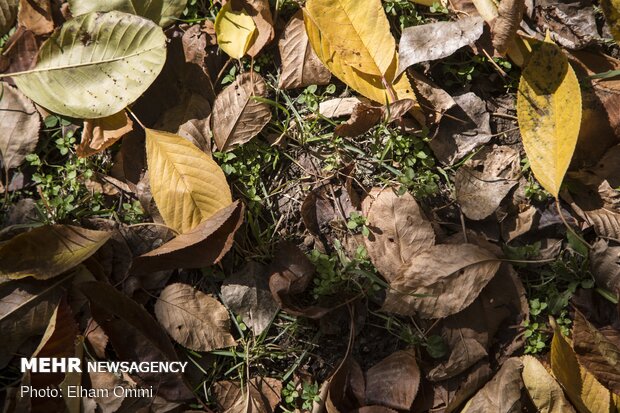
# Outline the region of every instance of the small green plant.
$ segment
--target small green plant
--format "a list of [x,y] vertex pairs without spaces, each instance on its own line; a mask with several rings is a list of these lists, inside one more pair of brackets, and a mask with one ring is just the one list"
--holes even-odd
[[293,381],[289,381],[286,386],[282,390],[282,397],[286,405],[290,407],[291,410],[284,410],[288,412],[294,411],[300,409],[303,411],[311,411],[314,403],[316,402],[320,402],[319,387],[316,382],[308,383],[310,382],[304,382],[300,384],[297,384]]
[[407,27],[419,25],[425,22],[424,16],[418,12],[414,3],[408,0],[388,0],[383,3],[385,11],[389,19],[396,23],[400,31]]
[[352,232],[356,233],[360,233],[366,237],[369,237],[370,232],[367,226],[367,219],[361,214],[354,210],[350,215],[347,224],[347,228],[351,230]]
[[429,8],[430,12],[432,13],[436,13],[448,15],[449,14],[449,10],[439,2],[434,2]]

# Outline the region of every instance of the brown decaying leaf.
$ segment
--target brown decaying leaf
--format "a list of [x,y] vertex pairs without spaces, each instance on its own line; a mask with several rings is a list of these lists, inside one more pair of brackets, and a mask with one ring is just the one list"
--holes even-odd
[[4,0],[0,2],[0,35],[4,35],[13,27],[18,11],[18,0]]
[[266,85],[262,77],[256,73],[245,73],[238,76],[236,80],[219,94],[214,102],[212,118],[212,128],[216,144],[220,151],[227,151],[250,140],[258,134],[271,119],[271,113],[270,106],[266,103],[257,101],[252,97],[267,97]]
[[620,295],[620,246],[609,246],[606,240],[600,239],[593,246],[589,251],[590,263],[590,268],[597,286],[608,291],[616,296]]
[[180,283],[174,283],[166,287],[161,293],[155,305],[155,314],[158,320],[173,338],[177,342],[185,347],[195,351],[207,351],[235,345],[235,341],[229,331],[230,327],[230,321],[227,309],[216,299],[200,291],[189,285]]
[[133,259],[132,267],[134,273],[145,273],[172,269],[181,267],[186,268],[196,268],[210,266],[220,261],[232,246],[235,233],[243,221],[244,205],[237,201],[232,204],[223,208],[191,230],[178,236],[156,249]]
[[0,56],[0,73],[11,73],[25,71],[32,69],[36,63],[39,48],[43,41],[32,32],[19,25],[17,29],[4,45],[3,52]]
[[474,42],[482,35],[484,20],[478,16],[462,18],[456,21],[431,23],[405,28],[399,42],[399,65],[397,76],[413,65],[422,62],[435,60],[450,56],[459,49]]
[[331,73],[322,63],[310,45],[303,21],[303,13],[300,9],[291,19],[286,26],[282,35],[278,43],[282,64],[281,72],[279,82],[279,88],[284,89],[291,89],[305,87],[313,84],[320,85],[328,84],[331,78]]
[[415,357],[415,352],[410,350],[404,351],[397,351],[384,359],[369,369],[366,373],[366,387],[365,396],[367,404],[377,404],[400,410],[409,410],[417,393],[420,381],[420,372]]
[[0,123],[2,126],[2,132],[0,135],[0,164],[6,170],[20,166],[28,154],[33,152],[38,141],[40,125],[40,117],[33,104],[29,99],[18,90],[12,87],[7,82],[0,82]]
[[500,3],[498,9],[498,16],[494,21],[492,29],[493,40],[493,45],[500,54],[505,54],[511,43],[522,20],[525,7],[525,0],[507,0]]
[[348,97],[346,98],[335,98],[323,101],[319,103],[319,114],[327,118],[331,119],[351,115],[356,105],[362,102],[370,102],[365,99],[363,101],[356,97]]
[[380,121],[383,114],[383,108],[363,103],[358,103],[353,109],[350,119],[346,122],[336,126],[334,132],[337,136],[350,137],[356,137],[366,132],[374,126]]
[[245,10],[252,18],[255,24],[258,33],[253,40],[252,44],[246,53],[251,57],[255,57],[274,37],[273,19],[270,9],[270,5],[268,0],[232,0],[233,2],[238,1],[240,2]]
[[551,375],[538,359],[529,355],[525,355],[522,360],[523,365],[522,378],[526,389],[532,401],[540,413],[575,413],[575,411],[566,398],[560,385]]
[[163,130],[172,133],[176,133],[183,124],[192,120],[205,120],[211,115],[211,106],[208,100],[202,95],[195,93],[189,93],[181,99],[180,103],[164,112],[163,116],[159,119],[155,125],[155,129]]
[[124,136],[133,130],[133,123],[124,110],[108,117],[90,120],[85,120],[82,135],[82,140],[80,144],[76,149],[76,152],[79,157],[85,157],[93,155],[106,149],[112,145]]
[[403,265],[397,277],[391,281],[383,310],[404,315],[412,315],[417,314],[425,318],[441,318],[459,312],[472,303],[484,287],[493,277],[500,266],[500,262],[495,255],[485,249],[472,244],[459,244],[455,245],[435,245],[422,252]]
[[363,239],[370,258],[377,269],[386,280],[390,281],[396,278],[402,265],[422,251],[435,244],[435,234],[430,223],[411,194],[407,193],[398,197],[393,190],[389,188],[382,190],[375,187],[363,201],[362,209],[367,218],[370,235]]
[[102,327],[92,318],[87,322],[87,326],[83,334],[91,349],[97,357],[101,359],[105,359],[105,352],[109,339]]
[[488,383],[469,401],[463,411],[463,413],[491,412],[496,413],[521,413],[521,405],[520,401],[523,384],[521,376],[521,372],[523,365],[519,358],[512,358],[505,361],[498,372],[492,380]]
[[426,115],[427,123],[432,125],[439,123],[446,112],[457,105],[451,95],[438,86],[426,76],[413,70],[409,70],[408,73],[411,77],[417,95]]
[[103,392],[98,392],[93,398],[103,413],[113,413],[118,411],[121,407],[125,399],[125,396],[114,396],[114,389],[120,387],[124,389],[136,389],[136,384],[125,372],[120,376],[110,372],[89,372],[89,375],[92,388],[97,389],[107,389],[109,396],[105,396]]
[[189,120],[181,125],[178,129],[177,134],[182,137],[188,140],[197,147],[207,154],[211,155],[211,145],[212,133],[210,125],[211,118],[209,117],[200,120],[194,119]]
[[223,303],[236,314],[241,316],[244,323],[253,331],[256,336],[260,335],[270,324],[273,318],[277,314],[279,307],[273,298],[269,286],[269,278],[265,267],[259,263],[251,261],[247,264],[238,272],[227,278],[221,288],[221,295]]
[[203,32],[201,27],[198,23],[190,27],[183,33],[182,40],[183,49],[186,62],[200,65],[204,65],[204,60],[207,56],[206,48],[207,46],[207,34]]
[[51,33],[54,29],[54,23],[52,17],[50,0],[19,0],[18,24],[33,32],[35,34],[39,36]]
[[239,383],[228,381],[221,381],[216,383],[213,387],[213,391],[221,412],[228,413],[273,413],[281,398],[282,382],[277,379],[266,377],[255,377],[244,383],[243,389]]

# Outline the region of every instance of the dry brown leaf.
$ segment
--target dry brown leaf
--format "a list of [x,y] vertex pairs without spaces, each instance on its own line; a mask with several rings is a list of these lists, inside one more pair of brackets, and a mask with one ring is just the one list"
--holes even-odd
[[402,265],[435,243],[435,232],[414,198],[408,193],[398,197],[391,188],[381,190],[375,187],[363,201],[362,208],[367,218],[370,235],[363,239],[370,258],[377,269],[386,280],[390,281],[396,278]]
[[500,266],[500,262],[496,256],[487,250],[472,244],[459,244],[455,245],[435,245],[422,252],[403,265],[397,277],[391,282],[383,308],[386,311],[404,315],[412,315],[417,314],[425,318],[441,318],[459,312],[472,303],[481,291],[494,276]]
[[183,124],[191,120],[205,120],[211,113],[211,106],[208,100],[199,94],[195,93],[192,93],[183,97],[179,104],[165,111],[163,115],[158,121],[155,126],[155,129],[163,130],[172,133],[176,133]]
[[212,265],[220,261],[232,246],[234,234],[243,222],[244,205],[237,201],[232,204],[223,208],[191,230],[180,235],[156,249],[140,256],[135,258],[132,265],[132,270],[136,273],[145,273],[172,269],[181,267],[186,268],[198,268]]
[[86,340],[90,346],[95,355],[101,359],[105,359],[105,352],[109,339],[105,333],[103,329],[95,320],[91,318],[88,322],[85,330],[83,334]]
[[[350,116],[353,112],[354,108],[363,101],[356,97],[348,97],[346,98],[335,98],[323,101],[319,103],[319,114],[327,118],[331,119],[346,116]],[[367,100],[364,101],[368,102]]]
[[411,75],[416,94],[420,100],[420,104],[423,108],[426,115],[427,123],[433,125],[439,123],[446,112],[456,106],[457,104],[449,93],[438,86],[426,76],[413,70],[407,71]]
[[363,103],[358,103],[353,109],[350,119],[346,122],[336,126],[334,132],[337,136],[352,137],[358,136],[368,131],[380,121],[383,115],[383,110],[381,107],[373,106]]
[[520,400],[523,383],[521,376],[521,372],[523,365],[519,358],[511,358],[504,362],[495,377],[480,390],[467,404],[462,413],[494,412],[492,413],[522,413]]
[[76,149],[76,152],[79,157],[87,157],[103,151],[112,145],[124,136],[133,130],[133,123],[124,110],[113,115],[103,118],[89,120],[85,120],[82,135],[82,140],[80,144]]
[[522,358],[523,367],[522,379],[532,401],[540,413],[575,413],[575,411],[566,398],[562,389],[558,382],[554,379],[544,366],[534,357],[527,355]]
[[183,49],[186,62],[197,64],[201,66],[204,65],[204,61],[207,56],[206,48],[208,43],[207,34],[203,32],[201,25],[195,24],[190,27],[183,33],[182,40]]
[[173,339],[185,347],[195,351],[207,351],[236,345],[235,341],[229,331],[230,323],[228,312],[225,307],[214,298],[200,291],[189,285],[180,283],[174,283],[166,287],[161,293],[154,307],[156,317]]
[[420,371],[417,364],[414,351],[409,350],[395,352],[370,368],[366,373],[366,387],[365,396],[367,404],[377,404],[400,410],[409,410],[417,393],[420,381]]
[[102,413],[114,413],[120,409],[126,397],[124,396],[114,396],[114,388],[133,389],[136,387],[136,383],[125,373],[120,376],[110,372],[89,372],[89,376],[91,383],[93,389],[107,389],[109,396],[106,397],[103,392],[98,392],[93,398],[97,404]]
[[246,53],[250,56],[255,57],[274,37],[273,19],[270,9],[270,5],[268,0],[232,0],[233,4],[237,1],[239,1],[244,9],[252,18],[256,26],[257,34],[254,38],[250,47]]
[[523,17],[523,13],[525,8],[525,0],[507,0],[500,3],[498,9],[498,16],[494,21],[492,29],[493,40],[493,45],[498,52],[502,55],[506,53],[512,42]]
[[180,126],[177,132],[178,135],[188,140],[193,144],[204,152],[210,155],[212,151],[211,146],[212,133],[210,125],[211,119],[210,116],[205,119],[198,120],[194,119],[189,120]]
[[20,0],[19,3],[18,20],[18,24],[33,32],[35,34],[39,36],[51,33],[54,29],[54,23],[52,17],[50,0]]
[[597,286],[606,290],[616,296],[620,294],[620,246],[608,246],[607,242],[601,239],[595,243],[589,253],[590,261],[590,268],[594,277]]
[[271,113],[270,106],[266,103],[257,101],[252,97],[266,97],[267,93],[266,85],[262,77],[256,73],[245,73],[238,76],[236,80],[218,95],[214,103],[212,117],[212,128],[216,144],[220,151],[227,151],[250,140],[258,134],[271,119]]
[[291,89],[305,87],[313,84],[320,85],[328,84],[331,78],[331,73],[322,63],[310,45],[303,21],[303,13],[300,9],[291,19],[286,26],[282,35],[278,43],[282,64],[279,84],[279,88],[284,89]]
[[267,377],[256,377],[251,379],[248,383],[244,383],[247,387],[242,388],[238,383],[227,381],[221,381],[216,383],[213,387],[213,391],[218,404],[222,412],[227,413],[273,413],[281,398],[282,382],[276,379]]

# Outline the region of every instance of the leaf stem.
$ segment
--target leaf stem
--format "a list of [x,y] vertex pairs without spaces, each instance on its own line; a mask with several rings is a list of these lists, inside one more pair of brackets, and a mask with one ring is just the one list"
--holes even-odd
[[573,229],[568,223],[563,215],[560,204],[559,198],[557,196],[555,199],[555,203],[558,214],[564,225],[569,232],[588,247],[588,249],[592,249],[594,247],[586,241],[575,231]]
[[125,110],[132,116],[139,125],[141,127],[146,130],[147,129],[144,125],[132,110],[128,107],[126,107]]

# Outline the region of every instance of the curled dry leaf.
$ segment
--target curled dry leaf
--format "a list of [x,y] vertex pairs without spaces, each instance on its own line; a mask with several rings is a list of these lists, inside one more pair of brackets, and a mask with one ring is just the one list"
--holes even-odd
[[218,44],[221,49],[232,58],[239,59],[245,55],[256,37],[257,33],[256,25],[253,19],[243,7],[237,10],[233,9],[233,1],[228,1],[219,11],[215,21],[215,28]]
[[606,290],[616,296],[620,295],[620,246],[609,246],[605,240],[599,239],[589,251],[590,263],[590,268],[597,286]]
[[13,26],[17,17],[19,0],[0,0],[0,36],[6,34]]
[[363,239],[370,258],[377,269],[386,280],[391,281],[396,278],[402,265],[422,251],[435,244],[435,235],[432,226],[425,216],[414,198],[408,193],[398,197],[391,188],[380,190],[375,187],[363,201],[362,208],[367,218],[367,224],[371,234]]
[[0,123],[2,126],[2,132],[0,135],[0,163],[5,170],[15,168],[21,165],[27,155],[33,152],[38,141],[40,125],[40,117],[32,102],[18,90],[10,86],[5,82],[0,82]]
[[331,76],[330,71],[325,67],[311,47],[304,25],[303,18],[303,13],[300,9],[290,20],[284,30],[283,34],[278,43],[282,64],[279,82],[279,88],[284,89],[291,89],[305,87],[313,84],[320,85],[324,85],[329,83]]
[[522,377],[525,387],[532,401],[540,413],[575,413],[574,409],[567,400],[561,387],[542,364],[534,357],[527,355],[522,358],[523,366]]
[[200,66],[204,65],[204,61],[207,56],[206,48],[208,43],[207,34],[203,32],[200,24],[194,24],[183,33],[182,40],[183,50],[186,62],[196,64]]
[[399,44],[399,67],[396,75],[402,74],[408,67],[418,63],[440,59],[450,56],[459,49],[474,42],[482,35],[484,20],[479,16],[461,18],[456,21],[431,23],[404,28]]
[[212,154],[211,145],[212,132],[210,125],[211,119],[210,116],[201,120],[193,119],[189,120],[181,125],[178,129],[177,134],[186,139],[208,155]]
[[144,17],[153,21],[163,27],[173,24],[182,14],[187,4],[187,0],[162,0],[152,1],[130,0],[67,0],[73,17],[97,11],[102,12],[118,11],[133,14]]
[[41,36],[51,33],[54,29],[54,24],[52,16],[50,0],[19,0],[18,24],[33,32],[36,35]]
[[383,113],[383,109],[380,107],[370,105],[363,103],[358,103],[353,109],[350,119],[335,128],[334,132],[337,136],[350,137],[355,137],[361,135],[369,130],[381,120]]
[[132,264],[132,271],[138,274],[173,269],[181,267],[186,268],[197,268],[210,266],[220,261],[233,245],[234,234],[243,222],[244,205],[237,201],[221,209],[192,229],[176,237],[154,250],[135,258]]
[[111,236],[110,232],[90,230],[78,227],[66,225],[45,225],[16,236],[7,242],[0,244],[0,281],[5,280],[31,277],[42,280],[54,277],[75,267],[95,253]]
[[133,130],[133,123],[124,110],[108,117],[89,120],[85,120],[82,135],[82,140],[80,144],[76,149],[78,157],[85,157],[93,155],[106,149],[112,145],[124,136]]
[[559,194],[560,187],[571,160],[578,138],[582,112],[580,87],[576,75],[559,47],[548,38],[543,42],[535,44],[529,62],[522,73],[517,96],[517,114],[524,147],[530,163],[532,171],[541,185],[555,197]]
[[214,103],[212,118],[212,128],[215,141],[220,151],[227,151],[250,140],[258,134],[271,119],[271,109],[267,103],[258,101],[254,97],[267,97],[266,85],[262,77],[256,73],[245,73],[238,76],[236,80],[218,95]]
[[525,0],[507,0],[500,3],[498,9],[498,15],[493,24],[492,31],[492,40],[494,48],[501,54],[505,54],[510,46],[522,20],[525,7]]
[[523,365],[519,358],[512,358],[505,361],[498,372],[467,404],[462,413],[490,412],[505,413],[521,413],[521,390],[523,386],[523,382],[521,376],[521,372]]
[[232,196],[223,171],[209,156],[180,136],[165,132],[150,129],[146,129],[146,148],[151,190],[155,201],[162,216],[167,225],[182,233],[190,231],[221,209],[228,206],[232,203]]
[[384,359],[369,369],[366,373],[366,385],[365,396],[367,404],[377,404],[400,410],[409,410],[417,393],[420,382],[420,372],[415,357],[415,352],[410,350],[404,351],[397,351]]
[[346,116],[350,116],[357,105],[363,101],[356,97],[348,97],[346,98],[335,98],[323,101],[319,103],[319,114],[327,118],[331,119]]
[[250,379],[243,388],[239,383],[228,381],[221,381],[216,383],[213,387],[213,391],[218,404],[222,412],[227,413],[273,413],[281,398],[282,382],[276,379],[267,377],[257,377]]
[[268,43],[273,40],[275,31],[274,31],[272,15],[270,9],[269,0],[240,0],[243,7],[252,18],[256,27],[256,34],[249,48],[246,53],[251,57],[255,57],[264,47]]
[[196,351],[207,351],[235,345],[235,341],[229,331],[230,323],[228,312],[225,307],[214,298],[200,291],[189,285],[180,283],[174,283],[166,287],[161,293],[155,305],[155,314],[158,320],[175,341],[187,348]]
[[459,244],[455,245],[435,245],[423,251],[403,265],[397,277],[391,281],[383,310],[404,315],[412,315],[417,314],[425,318],[441,318],[459,312],[472,303],[481,291],[494,276],[500,266],[500,262],[496,256],[487,250],[472,244]]

